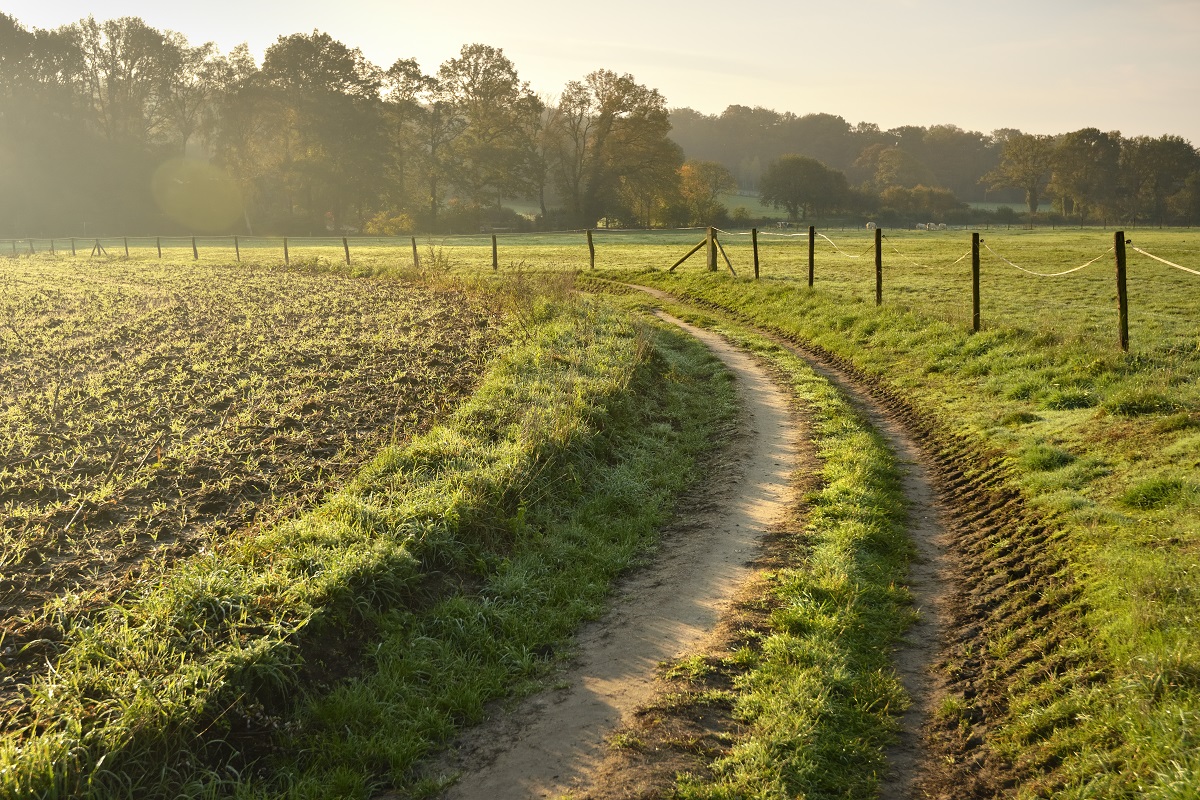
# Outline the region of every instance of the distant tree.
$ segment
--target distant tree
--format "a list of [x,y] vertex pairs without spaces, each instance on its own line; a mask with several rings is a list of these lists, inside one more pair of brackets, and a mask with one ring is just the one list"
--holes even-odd
[[1116,213],[1118,194],[1117,194],[1121,145],[1121,136],[1119,132],[1106,133],[1094,128],[1086,128],[1066,134],[1059,140],[1053,155],[1053,171],[1049,189],[1056,193],[1063,203],[1063,213],[1078,210],[1081,222],[1086,221],[1088,212]]
[[948,212],[965,208],[966,204],[959,200],[949,189],[928,187],[919,185],[913,188],[897,186],[888,187],[880,193],[880,201],[883,206],[903,213],[931,217],[942,217]]
[[855,166],[871,174],[866,184],[877,192],[895,186],[911,188],[920,185],[930,186],[938,185],[937,178],[927,165],[909,151],[896,146],[877,143],[864,149],[855,162]]
[[688,224],[705,224],[715,219],[717,214],[726,210],[718,199],[719,195],[737,191],[738,185],[733,175],[726,167],[715,161],[686,161],[680,169],[680,193],[688,213]]
[[831,169],[816,159],[798,155],[786,155],[766,167],[760,183],[761,200],[777,208],[785,208],[792,220],[807,218],[810,213],[820,213],[838,207],[846,200],[848,184],[844,173]]
[[1170,197],[1168,201],[1168,207],[1180,220],[1192,225],[1200,223],[1200,170],[1192,173],[1184,180],[1183,188]]
[[1055,144],[1052,136],[1029,134],[1013,131],[1004,141],[1001,147],[1000,162],[995,168],[984,174],[980,180],[995,189],[1010,188],[1022,190],[1025,194],[1025,201],[1031,216],[1036,214],[1042,195],[1046,188],[1053,169]]
[[1122,147],[1122,173],[1126,180],[1129,172],[1137,172],[1138,197],[1143,198],[1148,211],[1160,226],[1164,224],[1168,211],[1168,199],[1183,189],[1188,179],[1200,166],[1200,153],[1186,140],[1178,136],[1165,135],[1158,138],[1140,137],[1126,141]]

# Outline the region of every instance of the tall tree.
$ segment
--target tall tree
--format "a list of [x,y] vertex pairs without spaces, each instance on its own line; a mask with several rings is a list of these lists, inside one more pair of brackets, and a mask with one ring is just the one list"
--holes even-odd
[[575,224],[591,226],[599,219],[613,214],[620,206],[619,194],[623,180],[643,173],[667,180],[666,165],[672,174],[683,161],[681,151],[668,137],[670,124],[664,98],[658,91],[639,84],[631,75],[601,70],[589,74],[584,80],[568,83],[559,101],[554,130],[553,171],[559,191]]
[[1116,209],[1121,139],[1120,132],[1105,133],[1095,128],[1086,128],[1063,135],[1057,145],[1053,159],[1053,170],[1050,188],[1058,194],[1064,205],[1063,213],[1070,213],[1073,207],[1079,211],[1081,222],[1086,221],[1089,212],[1112,213]]
[[1027,134],[1016,131],[1006,137],[1001,147],[999,164],[980,178],[981,182],[986,182],[993,188],[1010,188],[1022,190],[1025,194],[1025,201],[1031,216],[1036,214],[1042,196],[1050,179],[1054,162],[1055,142],[1052,136]]

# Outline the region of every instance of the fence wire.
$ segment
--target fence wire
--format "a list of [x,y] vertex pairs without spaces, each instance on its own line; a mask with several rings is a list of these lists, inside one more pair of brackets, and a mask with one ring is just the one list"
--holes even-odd
[[1150,253],[1135,246],[1131,246],[1132,250],[1150,258],[1172,267],[1195,275],[1200,275],[1200,271],[1195,270],[1179,265]]
[[996,257],[1010,266],[1022,272],[1039,277],[1058,277],[1077,272],[1090,266],[1114,251],[1115,247],[1111,247],[1103,253],[1093,259],[1078,267],[1060,272],[1054,273],[1042,273],[1027,269],[1016,264],[997,253],[984,241],[984,247]]

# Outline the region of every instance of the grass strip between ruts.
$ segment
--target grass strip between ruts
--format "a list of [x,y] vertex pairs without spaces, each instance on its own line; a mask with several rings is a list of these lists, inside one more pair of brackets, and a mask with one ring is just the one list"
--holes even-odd
[[[601,302],[529,302],[521,324],[525,339],[498,361],[475,396],[446,422],[404,447],[386,450],[353,482],[316,510],[265,534],[202,554],[147,582],[108,612],[77,626],[63,620],[71,646],[33,690],[38,722],[0,741],[0,797],[261,796],[347,797],[406,782],[409,768],[459,723],[479,717],[483,703],[539,671],[540,652],[598,609],[613,575],[644,551],[701,454],[732,413],[732,389],[717,362],[680,334],[652,333]],[[361,638],[352,679],[329,681],[326,692],[303,681],[305,659],[326,655],[313,642]]]
[[805,409],[820,466],[820,486],[805,498],[805,516],[792,563],[775,571],[770,580],[768,628],[725,657],[729,673],[739,675],[730,692],[735,715],[747,726],[728,754],[711,765],[711,776],[680,776],[675,795],[680,798],[875,798],[887,766],[884,749],[895,740],[898,718],[909,702],[896,674],[892,656],[897,641],[914,618],[910,595],[903,582],[914,550],[906,531],[907,507],[895,458],[886,443],[836,388],[796,356],[750,330],[682,305],[666,304],[670,312],[718,332],[770,363],[797,403]]

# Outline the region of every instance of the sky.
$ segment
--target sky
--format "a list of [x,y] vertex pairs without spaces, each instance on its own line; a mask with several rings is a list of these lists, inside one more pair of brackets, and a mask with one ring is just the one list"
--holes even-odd
[[1003,127],[1052,135],[1091,126],[1132,136],[1178,134],[1200,147],[1200,0],[862,0],[858,1],[757,0],[753,3],[610,0],[600,3],[475,0],[415,3],[407,0],[209,0],[200,3],[153,0],[0,0],[0,9],[28,27],[53,28],[91,15],[100,20],[135,15],[156,28],[181,32],[193,45],[212,40],[223,52],[244,41],[258,58],[281,35],[319,30],[361,51],[369,60],[385,68],[398,59],[415,57],[428,74],[470,42],[502,48],[523,78],[541,95],[556,96],[565,83],[600,68],[626,73],[663,94],[668,104],[715,115],[734,103],[797,113],[828,113],[889,128],[905,125],[953,124],[986,133]]

